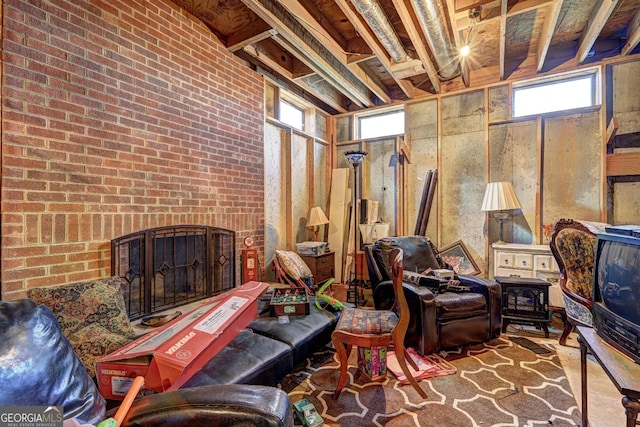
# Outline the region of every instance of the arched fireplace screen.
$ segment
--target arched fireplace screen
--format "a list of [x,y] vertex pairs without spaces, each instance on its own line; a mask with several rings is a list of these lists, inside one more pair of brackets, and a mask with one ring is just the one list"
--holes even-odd
[[114,239],[111,243],[112,257],[112,274],[124,278],[129,286],[124,291],[129,318],[132,320],[187,303],[206,298],[235,287],[235,231],[206,226],[170,226],[144,230]]

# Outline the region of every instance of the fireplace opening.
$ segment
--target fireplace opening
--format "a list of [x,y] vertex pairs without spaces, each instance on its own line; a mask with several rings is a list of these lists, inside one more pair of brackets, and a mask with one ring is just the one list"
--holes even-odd
[[187,225],[162,227],[144,230],[111,240],[112,262],[112,275],[120,276],[127,282],[123,290],[129,318],[133,320],[188,303],[210,297],[235,287],[235,232],[217,227]]

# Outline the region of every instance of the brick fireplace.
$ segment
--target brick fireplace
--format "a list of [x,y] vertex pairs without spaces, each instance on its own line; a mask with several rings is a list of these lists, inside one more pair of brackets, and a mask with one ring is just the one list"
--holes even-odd
[[133,320],[194,301],[206,298],[233,288],[235,284],[235,232],[220,228],[205,226],[186,225],[153,228],[144,230],[114,239],[111,243],[112,257],[112,273],[125,279],[127,286],[124,291],[129,318]]
[[235,230],[238,251],[245,236],[254,236],[257,248],[264,249],[264,79],[226,49],[204,24],[170,1],[96,2],[18,0],[3,4],[2,122],[2,177],[0,191],[0,284],[2,301],[24,298],[30,288],[53,286],[107,277],[111,274],[110,240],[139,230],[182,224],[205,224]]

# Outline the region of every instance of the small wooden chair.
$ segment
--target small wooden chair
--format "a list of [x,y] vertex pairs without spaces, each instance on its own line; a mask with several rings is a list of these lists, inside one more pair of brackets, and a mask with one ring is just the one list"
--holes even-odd
[[280,264],[276,255],[273,259],[273,266],[276,278],[279,283],[287,284],[293,288],[300,288],[305,289],[309,295],[313,295],[313,278],[305,279],[299,278],[295,278],[288,274],[284,268]]
[[[414,388],[424,399],[428,396],[411,374],[407,364],[407,360],[416,371],[417,366],[404,347],[404,340],[409,321],[410,314],[404,293],[402,280],[403,274],[402,260],[403,254],[401,249],[393,249],[390,254],[390,264],[392,268],[392,279],[396,296],[394,306],[391,310],[370,310],[355,308],[345,308],[341,313],[340,318],[332,335],[332,340],[339,358],[341,373],[333,398],[338,398],[346,382],[348,363],[348,358],[353,346],[370,347],[388,346],[392,344],[399,364],[403,372]],[[396,314],[394,307],[399,308]]]

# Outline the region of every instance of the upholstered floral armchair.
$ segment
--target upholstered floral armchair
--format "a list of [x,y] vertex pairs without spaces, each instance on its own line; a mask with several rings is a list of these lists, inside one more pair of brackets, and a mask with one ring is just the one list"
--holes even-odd
[[604,232],[604,228],[609,224],[569,219],[560,219],[553,226],[549,242],[551,251],[558,265],[561,274],[559,284],[562,291],[567,317],[564,329],[559,339],[560,345],[566,345],[566,339],[576,325],[593,326],[592,309],[592,299],[594,254],[597,237],[597,233]]

